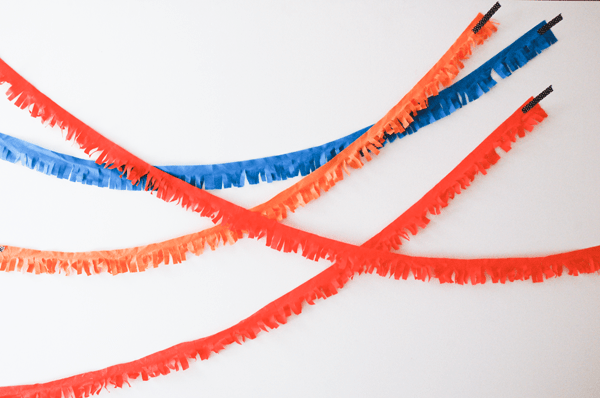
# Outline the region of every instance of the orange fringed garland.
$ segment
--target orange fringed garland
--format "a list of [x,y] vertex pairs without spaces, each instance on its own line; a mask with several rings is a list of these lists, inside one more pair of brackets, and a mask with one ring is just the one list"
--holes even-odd
[[444,87],[449,86],[458,73],[464,66],[461,61],[468,58],[471,53],[471,47],[482,44],[497,29],[493,21],[487,22],[479,33],[473,34],[472,29],[483,15],[479,14],[448,51],[401,101],[363,135],[325,165],[262,205],[259,211],[269,218],[280,220],[286,218],[288,210],[294,212],[298,207],[303,206],[320,196],[321,190],[326,192],[343,179],[344,173],[349,174],[349,168],[357,169],[363,166],[361,153],[368,162],[372,159],[371,154],[377,155],[385,139],[384,134],[390,135],[404,132],[406,127],[413,121],[411,114],[415,115],[418,110],[426,108],[428,96],[438,94],[440,84]]
[[7,246],[0,255],[0,271],[10,272],[14,271],[41,274],[47,273],[51,274],[64,272],[67,276],[73,273],[90,275],[106,272],[115,275],[128,272],[143,272],[150,268],[155,268],[162,264],[178,264],[185,261],[188,252],[197,256],[201,255],[207,245],[213,250],[222,244],[232,244],[243,237],[222,226],[218,225],[199,232],[150,245],[118,250],[85,252],[65,252],[43,251]]

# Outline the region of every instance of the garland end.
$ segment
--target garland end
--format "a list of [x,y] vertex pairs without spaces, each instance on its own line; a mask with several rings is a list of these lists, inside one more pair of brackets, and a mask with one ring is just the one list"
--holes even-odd
[[476,35],[479,31],[489,20],[497,11],[501,6],[498,1],[492,7],[482,18],[476,25],[472,30]]
[[538,34],[542,35],[544,34],[554,26],[564,19],[563,18],[561,14],[560,14],[543,26],[538,30]]
[[522,113],[526,113],[530,110],[553,91],[552,85],[550,85],[550,86],[537,96],[531,101],[522,108]]

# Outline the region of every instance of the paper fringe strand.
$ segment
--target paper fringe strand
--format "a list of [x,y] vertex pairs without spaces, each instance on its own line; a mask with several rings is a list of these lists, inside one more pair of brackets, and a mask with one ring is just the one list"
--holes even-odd
[[[281,155],[237,162],[207,165],[181,166],[155,166],[155,167],[192,185],[202,189],[211,190],[234,187],[244,187],[246,179],[252,186],[262,181],[269,183],[299,176],[306,176],[326,163],[368,130],[370,126],[339,139],[316,147]],[[133,185],[129,180],[122,178],[119,170],[106,168],[91,161],[51,151],[7,135],[0,133],[0,158],[11,163],[20,163],[29,168],[60,179],[65,179],[83,184],[119,190],[140,191],[144,190],[146,177],[142,177],[139,184]]]
[[[413,235],[417,234],[419,228],[425,228],[429,222],[427,215],[439,215],[442,208],[448,206],[450,200],[467,188],[474,180],[477,173],[487,174],[487,170],[501,158],[496,151],[496,148],[501,148],[506,152],[511,151],[511,144],[519,137],[525,137],[525,130],[531,131],[532,126],[526,122],[524,125],[503,129],[502,126],[489,136],[434,187],[404,213],[363,245],[369,248],[387,251],[394,249],[398,250],[402,243],[401,238],[409,240],[408,231]],[[535,121],[541,121],[547,116],[543,110],[534,108],[529,112],[536,112]]]
[[[283,180],[300,175],[305,176],[322,166],[370,128],[368,127],[347,136],[320,146],[281,155],[245,161],[220,164],[189,166],[155,166],[158,168],[197,187],[207,189],[217,189],[243,186],[246,178],[250,184],[257,184],[260,180],[268,182]],[[557,41],[552,32],[542,35],[536,34],[540,27],[545,25],[543,21],[469,75],[429,99],[429,107],[419,111],[404,133],[385,137],[389,141],[394,141],[452,113],[468,103],[474,101],[496,84],[490,74],[493,68],[503,79]],[[14,163],[18,162],[30,168],[59,178],[94,186],[123,190],[142,190],[145,185],[146,178],[142,177],[139,184],[134,185],[128,180],[121,177],[121,173],[115,169],[107,169],[90,160],[85,160],[47,150],[0,133],[0,158]]]
[[[355,274],[376,272],[380,275],[407,279],[409,269],[420,266],[421,272],[413,274],[421,280],[435,274],[441,283],[453,280],[457,283],[486,283],[486,273],[492,276],[493,282],[533,279],[535,283],[543,281],[543,277],[561,276],[565,266],[570,275],[597,272],[600,268],[600,246],[591,248],[552,256],[533,258],[460,260],[408,257],[404,255],[405,263],[388,268],[384,266],[372,267],[360,264],[351,268],[339,269],[335,264],[232,327],[210,336],[177,345],[134,361],[109,367],[98,371],[89,372],[47,383],[6,387],[0,387],[0,398],[81,398],[96,394],[108,386],[121,387],[140,377],[144,380],[188,368],[191,360],[207,360],[212,353],[218,353],[230,344],[243,342],[256,338],[260,332],[278,328],[280,324],[285,324],[292,314],[300,315],[304,302],[313,305],[316,299],[324,299],[336,294]],[[464,267],[466,260],[471,266]]]

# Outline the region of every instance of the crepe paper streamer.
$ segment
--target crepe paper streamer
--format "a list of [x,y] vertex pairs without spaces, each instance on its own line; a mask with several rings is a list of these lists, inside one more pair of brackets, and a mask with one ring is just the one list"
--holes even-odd
[[[168,202],[176,201],[184,207],[197,212],[202,216],[209,217],[217,224],[220,220],[231,232],[225,232],[229,236],[238,236],[243,233],[249,237],[259,239],[264,237],[267,246],[286,252],[297,252],[301,247],[302,255],[309,259],[317,260],[323,258],[344,264],[353,256],[349,250],[351,246],[286,226],[261,215],[264,206],[258,206],[250,211],[190,185],[153,167],[111,142],[64,110],[38,91],[3,62],[0,66],[1,81],[10,83],[11,87],[7,92],[9,100],[16,99],[15,104],[23,109],[31,106],[32,117],[42,117],[42,121],[67,129],[67,140],[74,139],[88,153],[100,148],[99,164],[110,158],[115,160],[107,163],[110,167],[119,167],[127,177],[135,182],[141,175],[139,165],[151,171],[146,188],[156,190],[158,197]],[[378,152],[374,144],[380,147],[386,129],[393,129],[396,122],[405,123],[411,112],[425,107],[427,95],[431,93],[437,94],[439,84],[450,83],[455,74],[453,70],[463,66],[460,60],[469,56],[472,45],[479,45],[497,29],[490,22],[476,35],[469,31],[474,20],[445,55],[384,119],[378,122],[381,128],[371,129],[336,157],[341,159],[333,168],[329,168],[318,176],[319,188],[310,187],[309,191],[294,193],[294,200],[284,200],[283,209],[291,203],[305,203],[304,195],[318,196],[322,187],[326,190],[330,180],[343,178],[343,170],[347,172],[347,166],[362,167],[359,156],[363,154],[370,160],[369,151]],[[12,259],[6,264],[9,269],[22,263],[15,264],[17,260]],[[422,96],[423,105],[416,100]],[[125,159],[126,163],[119,163],[118,159]],[[109,150],[104,147],[108,142]],[[403,127],[396,125],[396,130]],[[350,152],[343,157],[344,152]],[[318,173],[313,173],[306,179]]]
[[[259,178],[268,182],[290,178],[300,174],[304,176],[322,166],[367,130],[367,128],[321,146],[282,155],[246,161],[212,165],[186,166],[156,166],[156,167],[197,187],[207,189],[217,189],[233,186],[240,187],[244,185],[245,176],[251,184],[259,183]],[[551,31],[541,37],[535,31],[546,22],[542,22],[521,37],[467,76],[429,99],[429,107],[419,111],[404,133],[386,136],[387,143],[417,131],[421,128],[443,118],[489,91],[496,83],[491,76],[492,69],[505,78],[552,44],[557,41]],[[128,180],[121,177],[121,173],[115,169],[107,169],[90,160],[81,159],[47,150],[10,136],[0,133],[0,158],[13,163],[20,163],[32,169],[60,178],[84,184],[123,190],[142,190],[146,182],[143,176],[139,185],[134,185]]]
[[558,16],[553,19],[547,24],[542,27],[538,30],[538,33],[541,35],[545,34],[546,32],[561,21],[564,19],[560,13]]
[[550,85],[550,86],[532,100],[532,101],[522,108],[522,113],[526,113],[531,109],[543,99],[552,92],[553,92],[552,85]]
[[[0,271],[18,271],[38,274],[64,272],[68,275],[73,272],[80,274],[84,272],[89,275],[107,271],[114,275],[126,272],[141,272],[164,263],[180,263],[186,259],[187,252],[200,255],[207,244],[214,250],[221,242],[233,244],[239,239],[244,237],[243,233],[233,232],[223,225],[219,226],[194,234],[151,245],[119,250],[76,253],[54,252],[45,252],[15,247],[7,246],[5,252],[0,253]],[[537,104],[530,112],[523,114],[519,109],[484,140],[470,155],[423,198],[390,226],[393,233],[397,233],[399,220],[406,218],[416,225],[422,225],[425,217],[417,212],[416,217],[413,208],[419,210],[424,207],[433,212],[439,212],[439,205],[447,206],[448,196],[454,195],[456,185],[466,187],[478,172],[484,173],[500,158],[494,149],[501,147],[507,152],[510,148],[510,143],[515,141],[517,136],[521,137],[535,125],[548,116]],[[283,252],[298,251],[298,245],[302,245],[302,255],[310,259],[327,258],[333,262],[340,258],[340,267],[368,261],[370,267],[397,261],[393,254],[385,251],[374,251],[390,248],[384,244],[389,238],[388,228],[366,243],[363,248],[325,238],[276,223],[282,229],[274,234],[282,239],[269,242],[267,236],[267,245]],[[424,271],[412,269],[420,275]],[[374,242],[382,244],[374,246]]]
[[474,33],[478,33],[485,23],[489,21],[489,20],[497,11],[501,6],[498,1],[492,7],[477,24],[472,30]]
[[[409,240],[409,231],[414,237],[421,228],[425,228],[429,222],[428,214],[433,215],[439,215],[442,208],[446,207],[453,198],[467,188],[474,180],[478,173],[487,174],[486,170],[496,163],[500,158],[495,149],[500,147],[506,152],[511,151],[511,143],[516,142],[517,137],[524,137],[527,126],[512,129],[509,133],[493,134],[487,137],[484,141],[437,184],[405,212],[376,235],[366,242],[364,246],[370,248],[389,251],[393,249],[398,250],[402,243],[402,239]],[[547,89],[521,109],[522,114],[527,114],[525,108],[529,107],[528,111],[532,111],[542,98],[546,97],[548,89]],[[547,115],[539,111],[539,117],[543,118]]]
[[[0,387],[0,398],[81,398],[100,393],[109,386],[121,388],[126,384],[131,387],[130,381],[140,378],[144,381],[176,371],[188,369],[192,360],[208,360],[213,353],[218,353],[233,343],[241,344],[247,340],[255,339],[261,331],[267,332],[286,323],[293,314],[298,315],[302,312],[304,303],[314,305],[317,299],[325,299],[338,293],[355,274],[372,273],[377,272],[381,276],[393,275],[397,280],[406,274],[385,266],[371,267],[356,266],[352,268],[340,269],[333,265],[321,273],[257,311],[252,315],[231,327],[215,334],[192,341],[179,344],[137,360],[112,366],[96,371],[88,372],[46,383],[16,386]],[[430,267],[432,271],[451,278],[452,273],[457,273],[456,279],[463,277],[479,283],[485,283],[485,272],[491,273],[493,280],[504,282],[497,274],[503,272],[508,280],[536,278],[543,280],[543,275],[561,276],[565,265],[572,274],[597,272],[600,264],[600,245],[591,248],[544,257],[527,258],[460,260],[410,257],[406,256],[406,269],[417,264],[423,267]],[[466,263],[471,264],[457,272],[459,268],[453,263]],[[428,276],[425,272],[420,275]]]
[[[367,131],[371,126],[320,146],[281,155],[237,162],[207,165],[175,166],[154,166],[197,187],[209,190],[244,186],[246,179],[252,184],[285,180],[299,175],[306,176],[330,160],[351,143]],[[0,133],[0,158],[15,163],[19,162],[30,168],[58,178],[95,186],[121,190],[144,191],[146,177],[142,177],[139,184],[134,185],[128,180],[120,177],[122,173],[115,169],[104,168],[93,161],[78,158],[45,149],[10,136]]]
[[[282,155],[244,161],[220,164],[191,166],[158,166],[158,168],[194,186],[208,190],[234,187],[243,187],[246,178],[251,185],[257,184],[261,181],[269,183],[295,177],[299,175],[305,176],[311,173],[329,161],[368,130],[371,125],[354,133],[323,145]],[[142,187],[145,183],[145,178],[138,184]]]

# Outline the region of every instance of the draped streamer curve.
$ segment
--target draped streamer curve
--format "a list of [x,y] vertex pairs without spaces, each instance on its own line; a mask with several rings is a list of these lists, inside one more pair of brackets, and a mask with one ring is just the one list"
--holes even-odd
[[[206,165],[174,166],[154,166],[196,187],[208,190],[245,186],[246,179],[250,184],[257,184],[261,181],[266,182],[281,181],[301,175],[306,176],[329,161],[351,143],[368,130],[370,126],[341,138],[319,146],[285,154],[274,156],[237,162]],[[121,177],[122,173],[118,170],[106,168],[90,160],[83,159],[48,150],[5,134],[0,133],[0,159],[14,163],[20,163],[32,169],[57,178],[94,186],[119,190],[138,191],[144,190],[146,176],[140,178],[140,183],[133,185],[131,181]]]
[[[360,263],[350,268],[341,269],[334,264],[319,274],[230,328],[209,336],[192,341],[179,344],[137,360],[46,383],[16,386],[0,387],[0,398],[51,398],[68,397],[81,398],[96,394],[108,386],[121,387],[138,378],[145,380],[175,371],[188,369],[191,360],[207,360],[212,353],[217,353],[233,343],[241,344],[247,340],[255,339],[261,331],[278,328],[282,324],[286,324],[291,314],[301,314],[305,302],[313,306],[318,298],[325,299],[336,294],[356,274],[376,272],[383,276],[389,275],[397,279],[406,279],[408,274],[398,268],[366,267]],[[473,284],[485,282],[485,271],[491,275],[494,282],[530,278],[541,283],[543,276],[561,276],[566,265],[571,275],[596,272],[600,269],[600,246],[546,257],[527,258],[460,260],[411,257],[405,256],[408,264],[430,267],[432,273],[438,273],[445,278],[438,277],[442,283],[447,278],[451,279],[454,271],[457,283],[467,283],[469,277]],[[475,267],[461,268],[465,261],[471,262]],[[414,275],[419,280],[431,274],[424,273]]]
[[[398,250],[402,243],[402,239],[409,240],[409,231],[414,237],[420,228],[425,228],[429,222],[428,215],[439,215],[442,208],[446,207],[453,198],[467,188],[474,180],[478,173],[486,174],[488,169],[498,161],[500,157],[495,148],[500,148],[507,152],[511,151],[512,143],[516,142],[517,137],[525,137],[525,130],[530,131],[533,126],[527,123],[499,134],[498,129],[490,135],[437,184],[405,212],[368,241],[363,246],[383,251]],[[533,120],[540,121],[547,116],[539,107]]]

